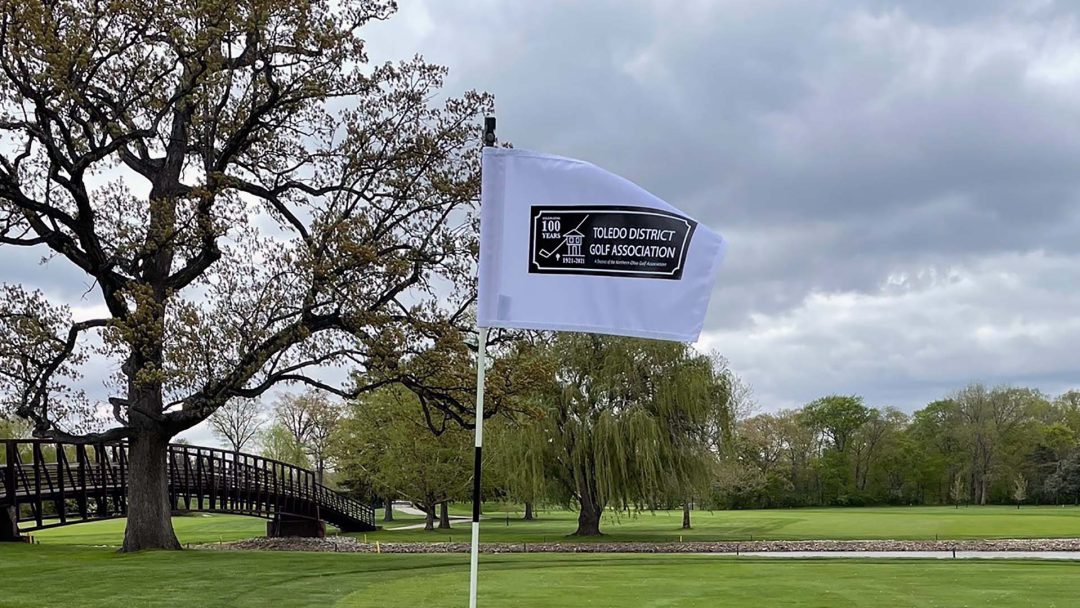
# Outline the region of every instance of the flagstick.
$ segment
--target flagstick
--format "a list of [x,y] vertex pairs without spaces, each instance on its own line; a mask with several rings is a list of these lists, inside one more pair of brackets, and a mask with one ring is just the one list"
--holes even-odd
[[486,348],[488,328],[480,326],[479,335],[477,365],[477,382],[476,405],[473,498],[473,511],[470,568],[470,608],[476,608],[477,602],[478,559],[479,545],[479,524],[481,505],[480,499],[481,481],[481,457],[483,434],[483,413]]
[[[474,444],[475,448],[474,457],[473,508],[470,562],[470,608],[476,608],[477,603],[478,562],[479,546],[479,524],[481,505],[481,471],[482,459],[484,383],[486,362],[486,352],[488,328],[478,326],[477,377],[476,408],[475,419]],[[496,145],[496,117],[487,116],[484,123],[483,145],[487,147]]]

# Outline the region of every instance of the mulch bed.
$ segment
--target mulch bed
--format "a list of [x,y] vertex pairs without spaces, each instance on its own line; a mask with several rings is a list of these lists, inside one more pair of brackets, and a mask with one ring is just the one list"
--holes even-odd
[[[481,553],[730,553],[763,552],[842,551],[1060,551],[1080,551],[1080,539],[1004,539],[1000,540],[973,540],[907,541],[893,540],[745,541],[661,543],[621,542],[600,542],[481,543]],[[470,543],[382,542],[364,542],[352,537],[332,536],[325,538],[260,538],[224,543],[200,545],[199,549],[368,553],[469,553]]]

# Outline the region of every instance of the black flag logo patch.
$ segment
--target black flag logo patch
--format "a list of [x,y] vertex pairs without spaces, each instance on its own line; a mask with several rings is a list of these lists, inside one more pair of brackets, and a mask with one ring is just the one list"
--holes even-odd
[[642,277],[678,280],[682,278],[687,253],[697,222],[671,212],[646,207],[602,206],[531,206],[530,223],[529,272],[543,274],[572,274],[625,277]]

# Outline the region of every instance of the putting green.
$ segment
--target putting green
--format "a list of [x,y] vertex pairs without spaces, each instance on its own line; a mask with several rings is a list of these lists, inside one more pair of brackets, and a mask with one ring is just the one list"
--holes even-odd
[[[523,559],[517,556],[483,563],[479,589],[483,606],[543,608],[561,608],[567,606],[697,608],[767,606],[861,607],[990,606],[1069,606],[1080,585],[1057,578],[1080,575],[1079,564],[1024,562],[881,561],[859,560],[779,560],[715,558],[695,556],[546,556]],[[383,606],[376,598],[393,598],[393,603],[429,606],[461,606],[468,587],[464,566],[450,571],[426,573],[420,580],[407,574],[391,577],[343,599],[339,605],[362,608]]]

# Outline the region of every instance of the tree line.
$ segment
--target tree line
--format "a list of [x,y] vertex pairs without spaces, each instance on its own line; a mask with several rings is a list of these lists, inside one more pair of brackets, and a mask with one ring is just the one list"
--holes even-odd
[[[553,365],[550,386],[523,399],[523,409],[503,412],[487,424],[483,498],[524,504],[526,520],[538,505],[569,507],[580,512],[575,535],[599,535],[602,512],[683,508],[685,528],[691,527],[691,508],[724,509],[883,505],[1080,504],[1080,390],[1050,398],[1036,389],[973,384],[910,414],[891,407],[873,408],[858,396],[830,395],[799,408],[770,413],[746,413],[748,390],[719,358],[705,356],[681,345],[596,336],[558,336],[537,355]],[[434,435],[422,422],[414,395],[402,390],[383,390],[350,404],[332,448],[342,487],[376,501],[409,500],[427,514],[428,528],[448,526],[446,503],[470,499],[471,432],[453,425]]]
[[[582,334],[558,334],[524,344],[506,358],[517,368],[531,370],[533,386],[516,392],[485,426],[483,493],[486,500],[523,502],[526,520],[532,518],[535,505],[560,505],[578,510],[577,536],[600,535],[601,515],[607,510],[624,511],[683,506],[688,528],[690,503],[708,493],[722,447],[728,442],[737,380],[720,357],[704,355],[683,344]],[[405,499],[426,513],[429,530],[437,517],[442,527],[448,526],[446,503],[471,498],[472,431],[447,423],[433,431],[425,422],[415,393],[388,387],[351,402],[334,445],[338,481],[349,491],[386,504]]]
[[[537,506],[561,506],[579,511],[576,535],[597,535],[603,512],[683,508],[685,528],[691,527],[691,508],[725,509],[879,505],[1080,504],[1080,390],[1049,397],[1036,389],[972,384],[909,414],[892,407],[874,408],[858,396],[829,395],[795,409],[753,414],[746,387],[718,356],[702,354],[683,344],[566,333],[514,342],[495,359],[534,379],[504,400],[487,425],[483,486],[484,499],[524,504],[524,519],[532,519]],[[316,470],[319,481],[384,506],[384,520],[393,520],[392,503],[405,500],[426,513],[426,528],[449,527],[448,504],[471,499],[472,431],[447,418],[435,425],[414,391],[392,383],[346,402],[315,391],[279,394],[270,407],[255,399],[234,398],[208,419],[213,433],[225,445]],[[26,435],[28,426],[15,420],[0,420],[4,436]]]
[[815,400],[801,408],[744,417],[736,422],[732,443],[719,468],[711,500],[719,507],[742,508],[892,504],[993,504],[1030,502],[1040,504],[1079,503],[1080,495],[1080,391],[1071,391],[1053,398],[1031,388],[972,384],[909,415],[894,408],[871,408],[858,396],[832,395]]

